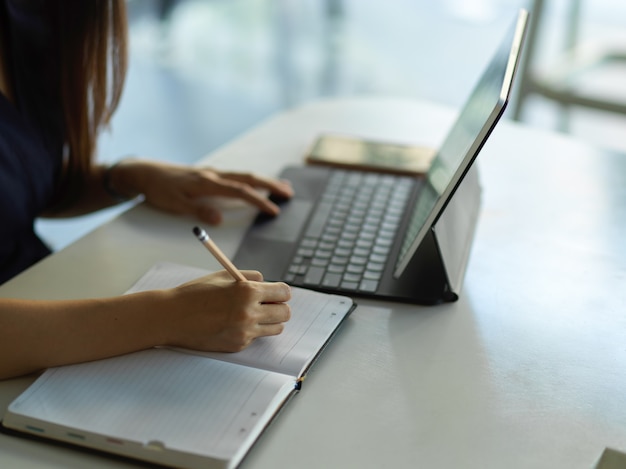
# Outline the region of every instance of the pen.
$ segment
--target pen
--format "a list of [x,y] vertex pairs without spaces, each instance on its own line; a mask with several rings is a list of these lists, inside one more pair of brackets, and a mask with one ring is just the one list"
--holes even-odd
[[232,263],[219,248],[210,238],[208,234],[202,229],[196,226],[192,229],[198,239],[211,253],[216,259],[233,277],[237,281],[243,281],[247,280],[243,275]]

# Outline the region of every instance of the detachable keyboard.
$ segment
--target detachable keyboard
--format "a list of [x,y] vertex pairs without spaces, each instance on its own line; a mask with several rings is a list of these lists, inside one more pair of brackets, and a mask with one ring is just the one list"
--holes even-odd
[[299,286],[338,288],[349,291],[375,292],[377,288],[387,261],[396,233],[410,195],[416,180],[406,176],[387,175],[372,173],[336,170],[332,175],[300,242],[283,280]]

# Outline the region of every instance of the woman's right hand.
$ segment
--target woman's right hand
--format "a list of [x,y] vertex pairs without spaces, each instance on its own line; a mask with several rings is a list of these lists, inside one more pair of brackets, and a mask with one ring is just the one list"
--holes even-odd
[[46,368],[106,358],[162,345],[178,346],[197,350],[235,352],[243,349],[258,337],[280,334],[290,317],[290,309],[287,303],[291,296],[289,287],[283,283],[264,283],[260,272],[243,271],[246,281],[236,281],[224,270],[167,290],[154,290],[107,298],[72,300],[28,300],[0,298],[0,379],[17,376]]
[[286,302],[291,298],[290,287],[283,282],[271,283],[264,283],[261,273],[254,271],[242,271],[248,280],[237,282],[224,270],[181,285],[170,291],[173,302],[171,311],[172,327],[168,345],[206,351],[235,352],[246,348],[256,337],[278,335],[283,331],[284,323],[290,319],[290,307]]

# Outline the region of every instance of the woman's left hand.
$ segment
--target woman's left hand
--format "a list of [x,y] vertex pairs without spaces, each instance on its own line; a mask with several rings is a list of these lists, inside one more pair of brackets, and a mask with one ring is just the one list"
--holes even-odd
[[279,207],[268,199],[264,191],[282,198],[289,198],[294,194],[289,182],[262,177],[251,173],[225,172],[209,168],[185,166],[159,162],[140,160],[125,160],[116,165],[112,180],[115,189],[123,194],[143,194],[147,203],[161,210],[171,213],[192,215],[209,224],[219,224],[223,218],[220,211],[206,197],[217,196],[240,199],[257,207],[262,211],[271,215],[277,215],[280,211]]

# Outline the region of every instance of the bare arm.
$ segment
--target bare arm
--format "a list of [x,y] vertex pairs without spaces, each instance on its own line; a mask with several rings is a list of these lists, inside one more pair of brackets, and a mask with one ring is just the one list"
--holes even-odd
[[207,168],[201,168],[144,160],[129,159],[121,161],[107,172],[107,167],[95,165],[86,177],[85,191],[72,207],[63,211],[45,215],[54,217],[74,216],[92,212],[119,203],[105,188],[105,177],[108,186],[116,193],[130,198],[139,195],[143,195],[147,203],[166,212],[191,215],[210,224],[218,224],[221,220],[221,213],[211,204],[210,197],[217,196],[241,199],[269,214],[276,215],[280,211],[277,205],[270,201],[259,189],[287,199],[293,195],[292,187],[286,182],[259,176],[249,173],[225,172]]
[[21,375],[49,367],[104,358],[161,345],[172,345],[202,350],[237,352],[249,345],[256,337],[279,334],[290,315],[289,306],[285,303],[290,297],[289,287],[281,283],[262,283],[258,272],[243,272],[252,281],[236,282],[225,272],[219,272],[170,290],[143,292],[114,298],[58,301],[40,301],[0,299],[0,379]]

